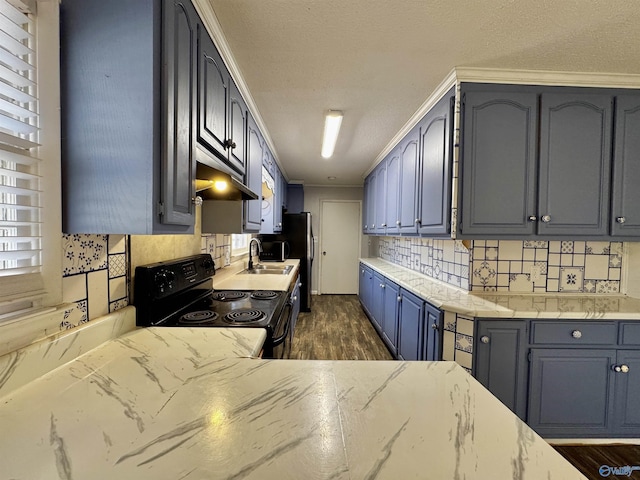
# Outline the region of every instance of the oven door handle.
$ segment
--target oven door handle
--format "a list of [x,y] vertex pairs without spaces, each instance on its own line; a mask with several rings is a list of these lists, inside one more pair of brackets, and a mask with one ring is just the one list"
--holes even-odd
[[285,328],[283,333],[280,337],[274,338],[272,343],[273,347],[278,346],[284,342],[287,337],[289,333],[291,317],[292,310],[293,304],[289,298],[285,305],[285,309],[289,307],[289,313],[285,317],[286,325],[285,323]]

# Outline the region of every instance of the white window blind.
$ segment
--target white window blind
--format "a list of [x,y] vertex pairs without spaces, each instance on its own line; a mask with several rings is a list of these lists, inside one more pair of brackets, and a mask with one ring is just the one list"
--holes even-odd
[[38,144],[38,114],[36,74],[35,42],[33,17],[18,0],[0,0],[0,301],[11,300],[22,297],[31,297],[42,290],[41,269],[42,264],[41,225],[41,183],[39,173],[40,162],[36,155]]

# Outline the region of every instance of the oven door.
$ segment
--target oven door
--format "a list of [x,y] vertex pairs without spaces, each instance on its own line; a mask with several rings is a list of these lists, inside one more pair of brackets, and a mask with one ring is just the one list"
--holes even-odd
[[281,313],[276,329],[273,334],[272,343],[272,359],[287,359],[290,357],[292,336],[291,325],[293,310],[291,299],[288,299]]

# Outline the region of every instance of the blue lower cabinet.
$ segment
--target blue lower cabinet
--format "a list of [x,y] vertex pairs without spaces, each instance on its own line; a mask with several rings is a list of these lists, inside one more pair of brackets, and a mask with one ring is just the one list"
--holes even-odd
[[425,303],[425,321],[424,344],[422,360],[433,361],[440,360],[442,357],[441,348],[441,338],[443,315],[442,311],[428,303]]
[[474,338],[478,339],[474,348],[475,358],[474,363],[474,376],[505,405],[522,419],[526,421],[528,372],[527,351],[528,347],[527,336],[527,322],[523,320],[508,320],[504,321],[490,320],[485,321],[479,320],[476,324],[477,331]]
[[371,269],[361,264],[360,266],[359,285],[359,293],[360,301],[366,313],[370,316],[371,314],[371,307],[372,309],[371,300],[373,295],[372,291],[373,287],[373,274]]
[[397,356],[402,360],[422,360],[423,350],[423,336],[425,332],[424,325],[424,311],[425,301],[402,289],[399,316],[399,339]]
[[548,437],[573,437],[581,435],[598,436],[605,436],[612,433],[613,392],[612,379],[614,373],[611,367],[616,364],[616,351],[612,349],[539,349],[533,348],[531,354],[530,393],[528,423],[540,435]]
[[386,279],[384,291],[384,313],[381,328],[382,338],[393,355],[397,355],[398,327],[398,323],[400,300],[400,289],[398,285]]
[[640,398],[640,351],[634,350],[619,350],[617,356],[617,361],[616,365],[619,369],[614,368],[615,415],[613,420],[615,430],[623,434],[631,436],[638,436],[640,431],[640,408],[638,408],[638,402]]
[[373,281],[371,305],[372,305],[371,315],[371,319],[376,329],[381,333],[384,314],[384,301],[385,277],[377,272],[373,272]]

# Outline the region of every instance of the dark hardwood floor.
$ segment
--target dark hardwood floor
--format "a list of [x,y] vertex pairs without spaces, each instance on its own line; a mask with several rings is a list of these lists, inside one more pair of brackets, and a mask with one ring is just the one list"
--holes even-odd
[[[356,295],[319,295],[312,298],[311,312],[302,312],[298,320],[291,348],[290,359],[341,360],[392,360],[393,358],[364,313]],[[553,447],[589,479],[640,479],[640,470],[632,471],[630,476],[611,474],[607,477],[601,476],[599,470],[603,465],[613,467],[640,466],[640,445],[594,445],[566,446],[562,445]]]
[[[640,445],[588,445],[570,446],[560,445],[554,447],[559,453],[585,475],[589,480],[604,479],[640,479]],[[606,467],[621,467],[624,469],[617,472]],[[635,471],[630,469],[634,466],[638,468]]]
[[366,316],[356,295],[317,295],[312,297],[311,312],[301,312],[297,322],[291,347],[290,359],[341,360],[394,360],[391,355]]

